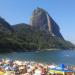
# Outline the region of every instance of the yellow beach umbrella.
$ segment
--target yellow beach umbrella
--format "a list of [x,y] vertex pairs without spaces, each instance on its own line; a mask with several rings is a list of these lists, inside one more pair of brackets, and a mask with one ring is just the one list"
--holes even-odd
[[0,71],[0,75],[3,75],[5,72]]

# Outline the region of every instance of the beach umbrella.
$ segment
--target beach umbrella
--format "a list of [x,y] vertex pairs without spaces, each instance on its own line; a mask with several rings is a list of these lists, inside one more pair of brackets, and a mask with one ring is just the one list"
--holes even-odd
[[66,67],[64,66],[66,65],[62,64],[59,66],[63,69]]
[[57,66],[53,65],[49,65],[51,66],[48,66],[48,68],[55,68]]

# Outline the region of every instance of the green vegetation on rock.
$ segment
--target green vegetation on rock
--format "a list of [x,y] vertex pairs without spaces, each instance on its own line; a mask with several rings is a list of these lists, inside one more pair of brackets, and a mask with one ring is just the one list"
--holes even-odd
[[[34,10],[39,13],[35,13],[33,12],[32,18],[31,22],[33,22],[29,25],[22,23],[14,25],[11,25],[2,18],[0,16],[0,52],[14,52],[29,51],[35,51],[39,50],[52,49],[75,49],[75,45],[74,45],[70,42],[65,40],[61,34],[59,30],[59,28],[57,24],[56,24],[50,16],[48,17],[48,15],[46,19],[45,13],[46,14],[47,14],[44,10],[40,9],[36,9],[38,10]],[[51,23],[49,23],[49,21],[50,20]],[[49,19],[48,18],[50,17],[50,19]],[[47,22],[44,22],[45,21]]]

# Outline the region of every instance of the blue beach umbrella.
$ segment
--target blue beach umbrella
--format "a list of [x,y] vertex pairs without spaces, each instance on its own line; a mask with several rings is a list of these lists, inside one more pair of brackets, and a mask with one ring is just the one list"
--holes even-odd
[[66,67],[64,66],[66,65],[62,64],[59,66],[63,69]]

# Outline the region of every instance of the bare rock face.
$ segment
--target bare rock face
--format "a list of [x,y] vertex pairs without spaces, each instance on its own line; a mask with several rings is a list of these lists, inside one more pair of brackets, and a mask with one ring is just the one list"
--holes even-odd
[[60,32],[60,28],[59,27],[56,23],[52,18],[50,15],[49,17],[49,15],[45,10],[41,8],[38,8],[34,10],[32,14],[31,20],[31,24],[29,25],[32,25],[33,29],[43,31],[47,33],[53,35],[51,36],[56,36],[63,39],[63,37]]

